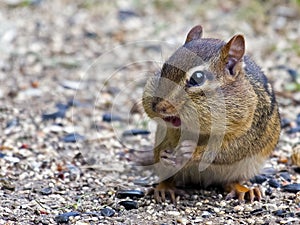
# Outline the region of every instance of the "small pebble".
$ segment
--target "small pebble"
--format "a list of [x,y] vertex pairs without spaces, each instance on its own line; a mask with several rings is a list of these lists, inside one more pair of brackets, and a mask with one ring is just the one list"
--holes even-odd
[[238,205],[236,206],[232,209],[236,212],[244,211],[244,207],[242,205]]
[[64,109],[64,111],[68,109],[69,107],[69,105],[61,103],[57,103],[56,106],[56,108],[63,111]]
[[127,198],[125,197],[134,198],[140,198],[144,197],[144,192],[137,190],[119,190],[118,192],[117,190],[116,196],[119,198]]
[[248,224],[255,224],[255,220],[251,218],[249,218],[246,220]]
[[257,175],[254,177],[250,180],[253,184],[254,183],[261,184],[267,180],[267,177],[264,175]]
[[130,130],[124,131],[122,135],[125,136],[130,136],[135,135],[133,136],[138,135],[146,135],[150,134],[150,131],[141,129],[134,129]]
[[223,200],[223,201],[220,202],[220,206],[223,207],[224,207],[228,204],[225,203],[227,202]]
[[101,210],[101,214],[102,216],[111,217],[115,214],[115,211],[113,209],[106,207],[107,208],[104,208]]
[[288,73],[291,77],[293,82],[297,82],[298,73],[295,69],[289,68],[287,68],[287,71]]
[[74,99],[70,99],[69,101],[68,99],[67,105],[70,107],[87,107],[91,105],[88,103],[83,103],[78,100]]
[[280,187],[281,186],[279,182],[277,180],[273,178],[274,179],[270,179],[268,182],[271,187],[276,188]]
[[114,115],[107,113],[106,113],[102,116],[102,120],[106,122],[121,121],[122,121],[122,118],[120,116]]
[[295,133],[300,132],[300,126],[299,126],[292,128],[286,131],[288,132],[285,133],[289,134],[291,134]]
[[267,175],[272,175],[277,174],[277,170],[272,167],[265,167],[267,168],[263,168],[262,173],[262,174]]
[[290,120],[286,118],[282,118],[281,121],[281,128],[283,129],[289,127],[291,125],[291,121]]
[[69,106],[65,104],[61,103],[57,103],[56,105],[57,111],[53,113],[46,113],[42,114],[42,119],[45,120],[54,120],[58,118],[64,118],[67,110],[68,110]]
[[58,223],[68,223],[69,221],[69,217],[74,216],[72,217],[79,216],[80,214],[80,213],[75,211],[73,212],[69,212],[58,215],[55,217],[55,221]]
[[75,90],[79,90],[83,88],[83,86],[80,81],[73,81],[69,80],[65,80],[61,82],[61,86],[67,89]]
[[138,205],[137,202],[129,200],[127,200],[119,202],[119,205],[125,206],[123,207],[127,210],[135,209],[138,209]]
[[70,176],[70,180],[74,181],[78,179],[79,179],[80,175],[81,175],[81,171],[79,167],[78,167],[74,165],[71,164],[67,165],[67,168],[70,175],[68,176]]
[[15,118],[11,120],[6,123],[6,128],[11,128],[19,125],[19,119],[17,118]]
[[298,166],[299,167],[295,167],[294,170],[296,173],[300,173],[300,167]]
[[281,209],[274,211],[273,213],[275,216],[284,217],[286,213],[286,211]]
[[299,127],[300,125],[300,112],[297,116],[296,122]]
[[120,21],[124,21],[133,17],[137,17],[139,15],[135,14],[137,13],[131,10],[119,10],[118,14],[118,18]]
[[132,182],[136,185],[145,186],[149,186],[150,184],[149,185],[149,180],[145,179],[137,179]]
[[295,199],[295,203],[298,204],[300,203],[300,192],[297,192],[296,195]]
[[271,188],[267,188],[265,191],[265,195],[269,195],[268,196],[272,195],[272,193],[273,193]]
[[284,156],[281,156],[280,158],[279,156],[278,163],[281,163],[286,164],[288,162],[288,158]]
[[291,178],[289,172],[282,172],[280,173],[280,177],[281,177],[286,180],[286,181],[291,182]]
[[201,215],[203,218],[207,218],[211,216],[212,214],[211,213],[207,211],[203,211]]
[[0,178],[0,186],[2,189],[6,189],[12,191],[16,190],[15,189],[15,186],[9,179],[5,178]]
[[66,113],[66,110],[59,110],[56,112],[47,114],[47,113],[42,114],[42,120],[54,120],[58,118],[64,118]]
[[283,186],[282,187],[283,191],[294,193],[298,193],[296,192],[300,191],[300,184],[298,183],[293,183],[295,184],[290,184]]
[[50,187],[46,187],[46,188],[41,189],[40,193],[43,195],[48,195],[52,194],[52,189]]
[[4,159],[9,162],[14,163],[19,163],[20,162],[20,158],[12,156],[10,156],[6,155],[5,157],[4,155]]
[[173,216],[176,217],[180,215],[180,212],[176,211],[167,211],[167,213],[169,216]]
[[213,210],[215,213],[219,213],[220,211],[220,209],[218,208],[213,208]]
[[259,215],[263,214],[264,210],[261,208],[257,209],[256,209],[250,212],[252,215]]
[[77,133],[72,133],[70,134],[69,134],[63,137],[62,140],[63,141],[67,143],[73,142],[82,141],[86,138],[85,137]]

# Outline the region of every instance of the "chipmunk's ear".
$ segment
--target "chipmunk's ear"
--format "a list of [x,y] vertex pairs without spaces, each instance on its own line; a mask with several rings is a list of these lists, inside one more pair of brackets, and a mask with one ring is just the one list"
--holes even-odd
[[186,39],[185,44],[193,40],[201,39],[203,31],[202,26],[200,25],[196,25],[198,26],[193,27],[189,32]]
[[241,61],[245,53],[245,40],[243,35],[234,35],[229,42],[223,47],[222,52],[223,59],[225,59],[226,63],[226,67],[231,75],[235,75],[236,73],[235,68],[237,64]]

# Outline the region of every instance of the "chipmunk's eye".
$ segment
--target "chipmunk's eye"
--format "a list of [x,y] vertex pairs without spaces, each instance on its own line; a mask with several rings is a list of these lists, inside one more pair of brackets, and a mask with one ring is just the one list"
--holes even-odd
[[188,82],[188,86],[200,86],[205,82],[206,78],[205,73],[202,71],[197,71],[193,72],[193,73],[189,81]]

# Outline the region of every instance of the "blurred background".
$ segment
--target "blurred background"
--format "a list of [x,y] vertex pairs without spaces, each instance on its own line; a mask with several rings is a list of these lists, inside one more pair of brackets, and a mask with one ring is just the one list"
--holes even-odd
[[[153,130],[140,105],[145,80],[159,69],[165,59],[184,42],[187,32],[194,26],[200,24],[204,27],[204,37],[218,38],[227,41],[236,33],[244,34],[246,41],[246,50],[263,69],[274,87],[280,107],[283,131],[279,146],[267,164],[279,171],[289,169],[292,152],[300,142],[300,0],[234,0],[230,1],[172,0],[153,0],[149,1],[128,0],[0,0],[0,170],[1,201],[0,214],[9,219],[16,220],[15,215],[22,215],[17,221],[25,220],[24,224],[48,224],[54,222],[54,216],[67,210],[98,210],[102,207],[110,206],[119,211],[115,198],[116,188],[136,188],[146,183],[151,174],[134,169],[130,165],[132,160],[128,155],[132,149],[151,150]],[[295,215],[298,206],[291,203],[286,195],[276,193],[274,204],[283,205]],[[136,218],[131,221],[139,221],[136,214],[120,210],[126,218]],[[146,212],[139,211],[142,218],[152,218],[152,211],[145,207]],[[202,204],[190,209],[190,213],[199,210],[207,210],[207,204]],[[163,211],[160,222],[167,221],[174,216]],[[142,199],[140,204],[151,207],[151,201]],[[212,202],[223,199],[214,192],[215,197]],[[85,196],[80,205],[78,198],[81,194]],[[205,198],[210,199],[212,192],[207,192]],[[300,180],[299,176],[294,175],[294,181]],[[48,188],[57,194],[52,196]],[[16,199],[22,199],[21,203],[16,203]],[[187,201],[194,203],[198,198]],[[41,199],[39,203],[31,199]],[[227,214],[233,210],[229,207]]]
[[[117,46],[139,41],[164,41],[177,47],[182,44],[189,29],[195,25],[200,24],[204,27],[204,36],[228,40],[236,33],[243,33],[246,39],[247,51],[258,63],[272,80],[276,80],[275,89],[279,92],[294,92],[299,91],[300,43],[300,2],[296,0],[276,1],[261,1],[257,0],[251,1],[222,1],[164,0],[140,1],[136,0],[126,1],[106,1],[88,0],[84,1],[56,0],[1,0],[0,5],[0,79],[2,86],[0,92],[0,98],[14,97],[30,99],[33,95],[43,95],[47,99],[54,95],[65,95],[59,91],[54,81],[74,80],[79,79],[86,70],[99,56]],[[26,90],[37,85],[44,90]],[[300,99],[299,93],[296,98]]]

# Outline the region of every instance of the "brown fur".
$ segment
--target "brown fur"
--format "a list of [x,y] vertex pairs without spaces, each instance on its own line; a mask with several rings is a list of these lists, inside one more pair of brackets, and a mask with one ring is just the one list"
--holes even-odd
[[[250,178],[259,172],[260,167],[276,146],[280,132],[280,120],[277,105],[274,94],[265,76],[258,66],[245,54],[244,37],[240,35],[236,35],[227,43],[217,39],[202,38],[202,28],[198,26],[190,32],[184,45],[177,50],[164,64],[160,73],[149,79],[144,91],[143,104],[145,111],[151,118],[168,116],[180,116],[182,124],[179,128],[168,126],[165,137],[163,137],[164,130],[163,125],[158,124],[154,153],[155,161],[159,163],[161,152],[170,149],[175,149],[181,142],[190,136],[181,137],[181,131],[185,130],[191,134],[198,133],[197,146],[189,163],[172,178],[176,181],[180,181],[184,183],[199,183],[202,187],[212,183],[227,184],[233,182],[239,182]],[[206,147],[211,136],[221,137],[222,141],[217,148],[217,154],[210,167],[203,171],[198,171],[198,165],[205,151],[209,151]],[[189,79],[188,71],[197,66],[201,66],[211,73],[212,79],[208,80],[200,87],[187,88],[186,83]],[[231,75],[226,68],[230,67],[230,63],[234,64]],[[212,126],[215,131],[212,133]]]

